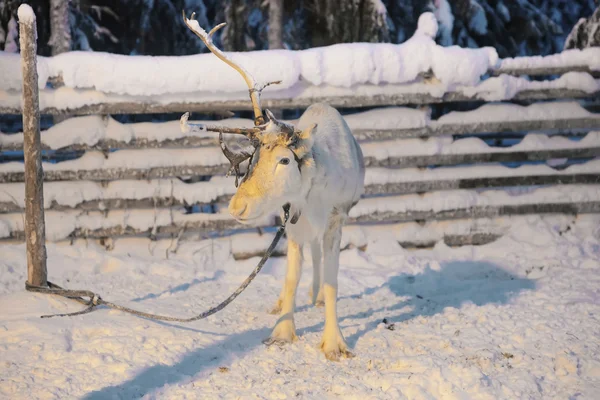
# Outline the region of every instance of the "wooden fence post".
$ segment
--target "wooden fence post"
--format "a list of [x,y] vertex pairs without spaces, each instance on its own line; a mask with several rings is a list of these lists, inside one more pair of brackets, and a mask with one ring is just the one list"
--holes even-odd
[[37,286],[47,286],[47,278],[43,189],[43,173],[41,159],[40,121],[38,80],[36,55],[37,49],[37,42],[36,18],[31,6],[22,3],[18,10],[20,33],[21,64],[23,80],[23,107],[22,111],[24,140],[25,182],[25,231],[26,239],[28,274],[28,283]]

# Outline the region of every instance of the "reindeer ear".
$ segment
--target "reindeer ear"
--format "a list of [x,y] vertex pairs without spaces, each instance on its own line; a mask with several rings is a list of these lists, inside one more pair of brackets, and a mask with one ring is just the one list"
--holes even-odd
[[311,151],[314,141],[314,137],[313,135],[318,124],[313,124],[302,131],[298,136],[297,143],[293,150],[297,157],[300,159],[304,158],[305,155]]
[[317,124],[315,123],[310,126],[302,131],[299,137],[300,137],[300,140],[313,140],[312,136],[317,127]]

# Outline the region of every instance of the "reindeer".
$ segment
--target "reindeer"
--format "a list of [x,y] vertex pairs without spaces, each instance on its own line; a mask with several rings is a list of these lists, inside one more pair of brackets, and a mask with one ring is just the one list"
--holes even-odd
[[[251,224],[278,209],[285,208],[292,216],[286,230],[288,239],[287,270],[283,287],[274,310],[280,314],[270,337],[264,340],[266,345],[291,343],[297,339],[294,318],[295,301],[303,260],[303,245],[310,245],[313,264],[312,304],[325,306],[325,323],[321,347],[327,359],[337,361],[341,356],[352,357],[339,326],[337,315],[338,272],[341,234],[350,209],[357,203],[363,193],[365,172],[362,152],[345,121],[338,111],[326,104],[313,104],[301,115],[296,127],[278,120],[266,109],[267,122],[263,116],[260,101],[260,93],[268,84],[259,86],[245,69],[231,60],[213,44],[211,36],[225,24],[218,25],[208,33],[202,29],[194,18],[194,14],[188,19],[183,13],[184,20],[189,29],[199,36],[212,53],[239,72],[247,83],[255,117],[255,127],[246,129],[198,126],[198,130],[218,131],[222,151],[231,163],[231,172],[235,173],[237,191],[229,203],[228,212],[240,223]],[[231,150],[223,140],[223,132],[245,135],[255,149],[238,151]],[[249,160],[246,172],[238,186],[240,163]],[[188,112],[182,118],[182,130],[187,131],[195,128],[187,122]]]

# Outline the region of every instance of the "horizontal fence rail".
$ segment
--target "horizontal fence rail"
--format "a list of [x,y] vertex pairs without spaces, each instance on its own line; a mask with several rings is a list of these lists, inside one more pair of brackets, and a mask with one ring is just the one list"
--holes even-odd
[[[592,115],[588,117],[562,118],[542,120],[508,121],[496,121],[458,124],[454,123],[439,123],[433,122],[429,126],[403,129],[353,129],[353,133],[358,142],[377,141],[384,141],[398,139],[435,137],[452,135],[457,136],[490,133],[505,133],[531,131],[558,132],[562,133],[575,131],[600,129],[600,115]],[[183,136],[179,138],[159,140],[153,140],[145,138],[136,138],[126,141],[111,139],[103,139],[92,145],[84,144],[72,144],[55,149],[42,142],[42,149],[46,150],[73,151],[107,151],[123,149],[183,148],[218,146],[218,139],[216,134],[212,137]],[[17,151],[22,150],[22,142],[9,143],[3,144],[0,140],[0,151]],[[252,126],[250,122],[247,126]]]
[[[348,224],[396,223],[418,221],[489,218],[512,215],[537,214],[564,214],[573,215],[600,212],[600,200],[580,203],[560,203],[483,206],[461,209],[446,210],[437,212],[433,211],[398,212],[376,212],[358,217],[352,217],[348,219]],[[247,225],[242,225],[231,219],[221,219],[223,220],[179,221],[166,225],[157,225],[146,228],[139,228],[122,224],[94,229],[77,227],[66,236],[59,239],[74,238],[102,238],[131,235],[155,236],[160,235],[177,235],[183,232],[219,232],[224,233],[229,231],[249,229]],[[24,232],[20,230],[14,230],[6,237],[0,239],[11,239],[24,240]],[[275,227],[276,223],[259,225],[255,228]]]
[[[335,96],[325,95],[306,97],[271,99],[265,96],[261,101],[262,107],[270,109],[293,109],[306,108],[315,103],[326,103],[337,108],[350,108],[436,104],[456,102],[485,102],[491,99],[498,100],[528,101],[562,99],[592,99],[600,96],[600,90],[585,91],[580,89],[560,88],[537,89],[523,90],[509,97],[505,96],[490,96],[487,92],[468,94],[461,92],[447,92],[440,96],[436,96],[427,92],[389,93],[362,95],[341,95]],[[44,115],[88,115],[99,114],[103,115],[132,114],[182,113],[187,111],[192,112],[204,113],[230,111],[250,111],[253,107],[247,99],[239,100],[209,100],[205,101],[161,103],[133,101],[91,104],[60,109],[41,105],[40,113]],[[19,106],[0,106],[0,114],[22,114]]]
[[[513,188],[507,191],[503,189],[480,191],[463,190],[431,192],[420,195],[406,195],[368,198],[364,199],[351,211],[349,222],[353,224],[465,219],[463,218],[489,218],[510,215],[533,214],[569,214],[596,213],[600,212],[600,183],[593,185],[561,185],[528,189],[520,193]],[[180,210],[169,208],[161,208],[156,202],[153,208],[124,210],[88,211],[82,207],[61,212],[51,211],[47,213],[49,221],[49,235],[57,239],[69,237],[89,237],[96,238],[126,235],[151,235],[178,234],[182,231],[191,232],[227,231],[249,228],[239,224],[225,214],[183,214]],[[20,213],[0,215],[0,225],[5,224],[10,232],[5,238],[21,239],[23,234],[20,228],[22,221]],[[267,218],[257,225],[265,228],[273,225],[273,219]],[[210,203],[220,207],[219,198]]]
[[[370,195],[376,195],[394,193],[400,194],[466,188],[532,185],[544,185],[562,183],[597,183],[600,179],[600,170],[589,173],[582,172],[570,173],[563,171],[556,171],[555,173],[539,175],[535,174],[489,177],[465,177],[432,179],[420,181],[416,180],[401,181],[402,177],[396,173],[395,179],[399,180],[379,184],[373,183],[365,185],[365,194]],[[113,180],[131,180],[138,179],[143,180],[182,176],[224,174],[227,170],[226,166],[209,167],[202,166],[198,167],[169,167],[145,169],[114,169],[83,171],[45,171],[44,178],[47,182],[59,181],[82,180],[102,181]],[[10,172],[0,174],[0,182],[24,182],[24,172]]]

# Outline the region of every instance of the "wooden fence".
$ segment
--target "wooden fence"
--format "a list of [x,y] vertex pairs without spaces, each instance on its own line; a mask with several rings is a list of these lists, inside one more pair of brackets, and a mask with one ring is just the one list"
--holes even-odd
[[[367,171],[365,197],[351,213],[350,224],[360,226],[376,224],[412,224],[438,232],[423,239],[397,239],[405,246],[424,246],[442,240],[451,245],[486,243],[501,236],[510,219],[532,214],[574,215],[600,212],[600,134],[600,115],[584,110],[585,101],[597,99],[599,91],[565,87],[520,91],[510,101],[527,101],[528,106],[506,105],[481,106],[475,110],[443,116],[433,121],[427,118],[427,111],[396,107],[383,110],[345,115],[363,149]],[[44,108],[41,113],[79,115],[102,114],[101,121],[78,116],[62,122],[41,135],[44,164],[44,189],[47,235],[50,240],[85,238],[103,239],[126,235],[167,236],[181,238],[185,232],[224,233],[245,229],[227,216],[224,206],[235,190],[233,181],[218,177],[229,169],[214,137],[203,134],[178,134],[178,121],[161,125],[166,133],[158,136],[144,133],[145,124],[118,124],[108,114],[153,113],[196,111],[205,112],[248,109],[249,101],[233,101],[156,104],[129,101],[97,104],[68,109]],[[24,174],[21,162],[22,137],[15,135],[0,135],[0,240],[24,240],[23,213]],[[427,93],[391,93],[388,88],[379,94],[264,99],[265,108],[301,109],[316,101],[326,101],[340,109],[377,106],[417,105],[476,100],[483,104],[485,96],[451,91],[437,97]],[[584,65],[566,68],[527,68],[491,71],[491,76],[506,74],[521,76],[560,74],[576,71],[594,72]],[[423,112],[423,118],[394,127],[381,122],[387,116],[395,120]],[[0,114],[21,113],[19,108],[0,105]],[[62,135],[72,138],[56,146],[52,139]],[[120,129],[135,133],[122,138],[114,134]],[[259,227],[271,227],[276,220],[268,217]],[[557,99],[581,99],[567,102],[547,101]]]

